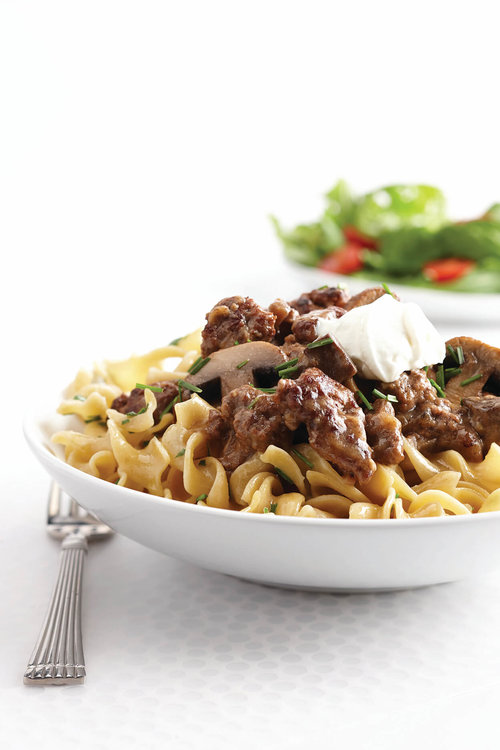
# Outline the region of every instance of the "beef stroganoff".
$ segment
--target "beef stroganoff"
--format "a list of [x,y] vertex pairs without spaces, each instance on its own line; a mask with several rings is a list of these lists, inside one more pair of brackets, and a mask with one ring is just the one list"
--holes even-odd
[[109,482],[162,497],[217,508],[309,518],[409,518],[465,514],[500,510],[500,351],[470,337],[458,337],[445,343],[417,306],[402,302],[385,286],[372,288],[351,297],[345,290],[334,287],[314,290],[289,303],[279,298],[265,309],[251,299],[237,296],[221,299],[206,316],[206,327],[145,355],[118,362],[105,362],[90,371],[81,371],[66,391],[58,412],[71,416],[78,428],[56,432],[52,441],[63,446],[69,465]]

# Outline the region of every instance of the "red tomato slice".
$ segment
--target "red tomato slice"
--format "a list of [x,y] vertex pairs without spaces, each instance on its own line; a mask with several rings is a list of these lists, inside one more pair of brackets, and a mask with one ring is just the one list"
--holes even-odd
[[363,247],[371,249],[376,249],[377,245],[376,241],[372,238],[368,237],[360,232],[355,226],[351,225],[345,225],[342,230],[347,241],[350,242],[355,243]]
[[346,244],[327,256],[320,262],[319,267],[323,270],[334,273],[345,274],[349,274],[362,269],[363,265],[362,252],[363,250],[361,246],[355,243],[347,242]]
[[424,275],[431,281],[441,283],[453,281],[463,277],[472,270],[476,266],[475,262],[469,259],[451,257],[428,262],[424,265],[423,270]]

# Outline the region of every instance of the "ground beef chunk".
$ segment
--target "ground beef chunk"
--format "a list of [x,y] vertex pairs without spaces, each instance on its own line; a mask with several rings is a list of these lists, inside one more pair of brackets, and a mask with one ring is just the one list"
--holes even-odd
[[380,387],[383,392],[395,395],[399,401],[394,406],[396,415],[402,425],[404,435],[413,439],[419,450],[428,455],[444,450],[451,449],[459,451],[468,461],[479,461],[482,457],[482,445],[478,434],[466,421],[460,411],[455,411],[447,399],[440,398],[428,379],[425,372],[421,370],[414,370],[403,374],[398,380],[391,383],[383,383]]
[[333,320],[338,318],[345,314],[345,309],[338,307],[333,307],[322,310],[316,310],[306,314],[298,316],[293,323],[291,327],[292,332],[299,343],[306,344],[314,341],[317,337],[317,324],[319,319],[322,318],[329,320]]
[[298,358],[296,375],[299,375],[307,369],[313,367],[320,369],[331,378],[339,382],[343,383],[354,376],[357,372],[355,365],[337,340],[332,336],[332,343],[323,346],[310,349],[297,341],[294,335],[290,335],[286,340],[282,348],[288,359]]
[[301,315],[306,314],[314,310],[338,306],[339,307],[345,307],[349,299],[349,293],[344,290],[337,287],[328,287],[313,290],[310,292],[301,294],[297,299],[290,302],[290,306],[298,311]]
[[[388,292],[382,287],[374,287],[366,289],[350,298],[344,306],[346,311],[352,310],[352,309],[372,303]],[[393,297],[399,301],[399,297],[395,294],[393,293]]]
[[285,301],[279,298],[269,305],[269,311],[276,316],[275,329],[276,327],[276,343],[281,344],[284,340],[291,332],[294,320],[298,317],[299,313]]
[[[124,414],[131,412],[139,413],[145,406],[144,389],[134,388],[129,395],[123,393],[113,400],[112,408]],[[150,384],[156,387],[162,387],[162,393],[154,393],[157,402],[157,406],[153,414],[155,424],[160,423],[160,416],[163,411],[173,399],[177,396],[179,392],[177,384],[171,381],[163,381]]]
[[488,451],[492,442],[500,443],[500,397],[486,394],[482,395],[463,399],[463,412],[466,420],[480,436],[483,442],[483,450],[485,454]]
[[269,342],[275,337],[275,329],[276,315],[262,308],[249,297],[234,296],[220,300],[206,316],[207,323],[202,333],[201,353],[205,357],[215,351],[233,346],[235,342],[242,343],[249,341],[265,341]]
[[226,433],[227,439],[221,458],[221,462],[226,470],[232,471],[255,452],[264,452],[267,447],[272,444],[285,448],[290,446],[292,441],[292,434],[282,420],[279,404],[273,395],[263,393],[249,385],[235,389],[222,400],[221,415],[226,425]]
[[402,429],[401,424],[395,415],[394,409],[391,403],[383,399],[377,399],[373,404],[373,410],[365,413],[365,423],[368,443],[372,449],[374,461],[384,464],[398,464],[404,459]]
[[326,459],[332,462],[344,474],[354,477],[360,481],[367,481],[374,473],[376,466],[371,457],[371,451],[366,441],[363,412],[357,404],[351,391],[332,379],[316,368],[309,368],[296,380],[280,380],[274,399],[279,403],[284,424],[292,431],[305,424],[311,445]]

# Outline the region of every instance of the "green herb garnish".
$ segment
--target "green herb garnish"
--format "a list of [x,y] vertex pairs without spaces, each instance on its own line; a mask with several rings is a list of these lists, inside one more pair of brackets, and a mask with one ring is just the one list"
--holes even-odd
[[397,397],[391,394],[386,394],[382,393],[379,389],[374,388],[372,392],[372,394],[378,398],[380,398],[388,401],[394,403],[398,403],[398,401]]
[[442,364],[440,364],[437,370],[436,377],[436,381],[440,387],[443,392],[444,392],[445,386],[445,381],[444,368]]
[[145,405],[141,410],[137,412],[133,411],[127,412],[126,415],[128,417],[132,417],[137,416],[146,412],[147,408]]
[[121,424],[123,425],[128,423],[130,422],[130,418],[127,417],[126,419],[122,420]]
[[372,405],[360,390],[359,389],[355,392],[368,410],[373,410],[373,406]]
[[312,342],[308,344],[306,348],[308,349],[312,349],[317,348],[333,343],[333,339],[329,336],[327,336],[323,338]]
[[276,387],[265,388],[263,387],[254,386],[256,389],[261,391],[264,393],[268,394],[272,394],[276,393]]
[[169,345],[172,346],[177,346],[179,343],[184,337],[182,336],[171,341]]
[[314,468],[313,464],[310,460],[297,450],[293,448],[292,447],[291,452],[307,465],[310,469]]
[[195,393],[201,393],[202,389],[188,382],[181,379],[178,382],[179,389],[182,387],[186,388],[186,389]]
[[455,348],[447,343],[447,350],[448,352],[459,366],[463,365],[465,361],[463,350],[463,346],[458,346]]
[[395,299],[395,297],[393,293],[390,289],[388,285],[386,283],[382,283],[382,287],[384,288],[385,292],[391,296]]
[[237,365],[236,364],[236,369],[240,369],[244,367],[249,361],[247,358],[246,360],[244,360]]
[[247,408],[250,409],[252,409],[255,405],[256,403],[262,396],[259,395],[250,402]]
[[135,387],[144,390],[148,389],[156,393],[162,393],[162,388],[158,386],[153,386],[144,384],[136,383]]
[[87,399],[81,395],[78,394],[73,397],[73,400],[76,400],[84,402]]
[[85,423],[90,423],[102,420],[100,415],[95,415],[90,417],[89,417],[84,420]]
[[276,472],[282,479],[290,484],[294,485],[295,484],[293,481],[287,474],[277,467],[274,467],[274,468]]
[[461,382],[460,385],[463,387],[476,381],[482,378],[484,374],[480,373],[479,373]]
[[446,396],[445,392],[435,380],[429,377],[429,381],[431,384],[435,389],[440,397],[445,398]]
[[177,453],[175,457],[180,457],[184,455],[186,448],[182,449]]
[[270,504],[270,509],[269,507],[270,512],[276,514],[277,509],[278,507],[278,503],[276,502]]
[[210,361],[210,357],[204,358],[200,356],[191,366],[188,370],[189,373],[193,375],[197,373]]
[[207,494],[201,494],[196,498],[195,503],[206,500],[208,496]]
[[297,364],[294,366],[290,367],[279,371],[279,375],[280,379],[286,379],[289,375],[294,373],[298,371],[299,368]]
[[240,345],[238,344],[241,343],[237,340],[234,341],[234,346]]
[[180,401],[180,396],[177,394],[169,403],[166,407],[161,413],[160,416],[160,421],[163,417],[163,416],[170,412],[174,405]]
[[460,367],[454,367],[450,368],[445,368],[445,371],[444,369],[446,379],[449,379],[459,374],[461,374],[462,370]]
[[142,442],[142,447],[144,448],[148,446],[150,442],[150,438],[149,440],[146,440]]
[[294,367],[298,362],[298,356],[287,361],[285,361],[276,366],[275,369],[279,372],[284,369],[289,369],[287,368]]

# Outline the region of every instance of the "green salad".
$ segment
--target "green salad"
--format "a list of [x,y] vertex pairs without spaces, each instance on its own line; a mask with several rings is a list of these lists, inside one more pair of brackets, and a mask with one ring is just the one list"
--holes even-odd
[[375,280],[385,279],[403,284],[463,292],[500,292],[500,204],[493,204],[480,218],[461,222],[453,222],[447,217],[445,196],[438,188],[426,185],[393,185],[356,197],[344,181],[339,181],[326,196],[327,203],[324,213],[317,222],[300,225],[286,232],[275,217],[271,217],[277,233],[283,244],[286,256],[292,261],[334,273]]

